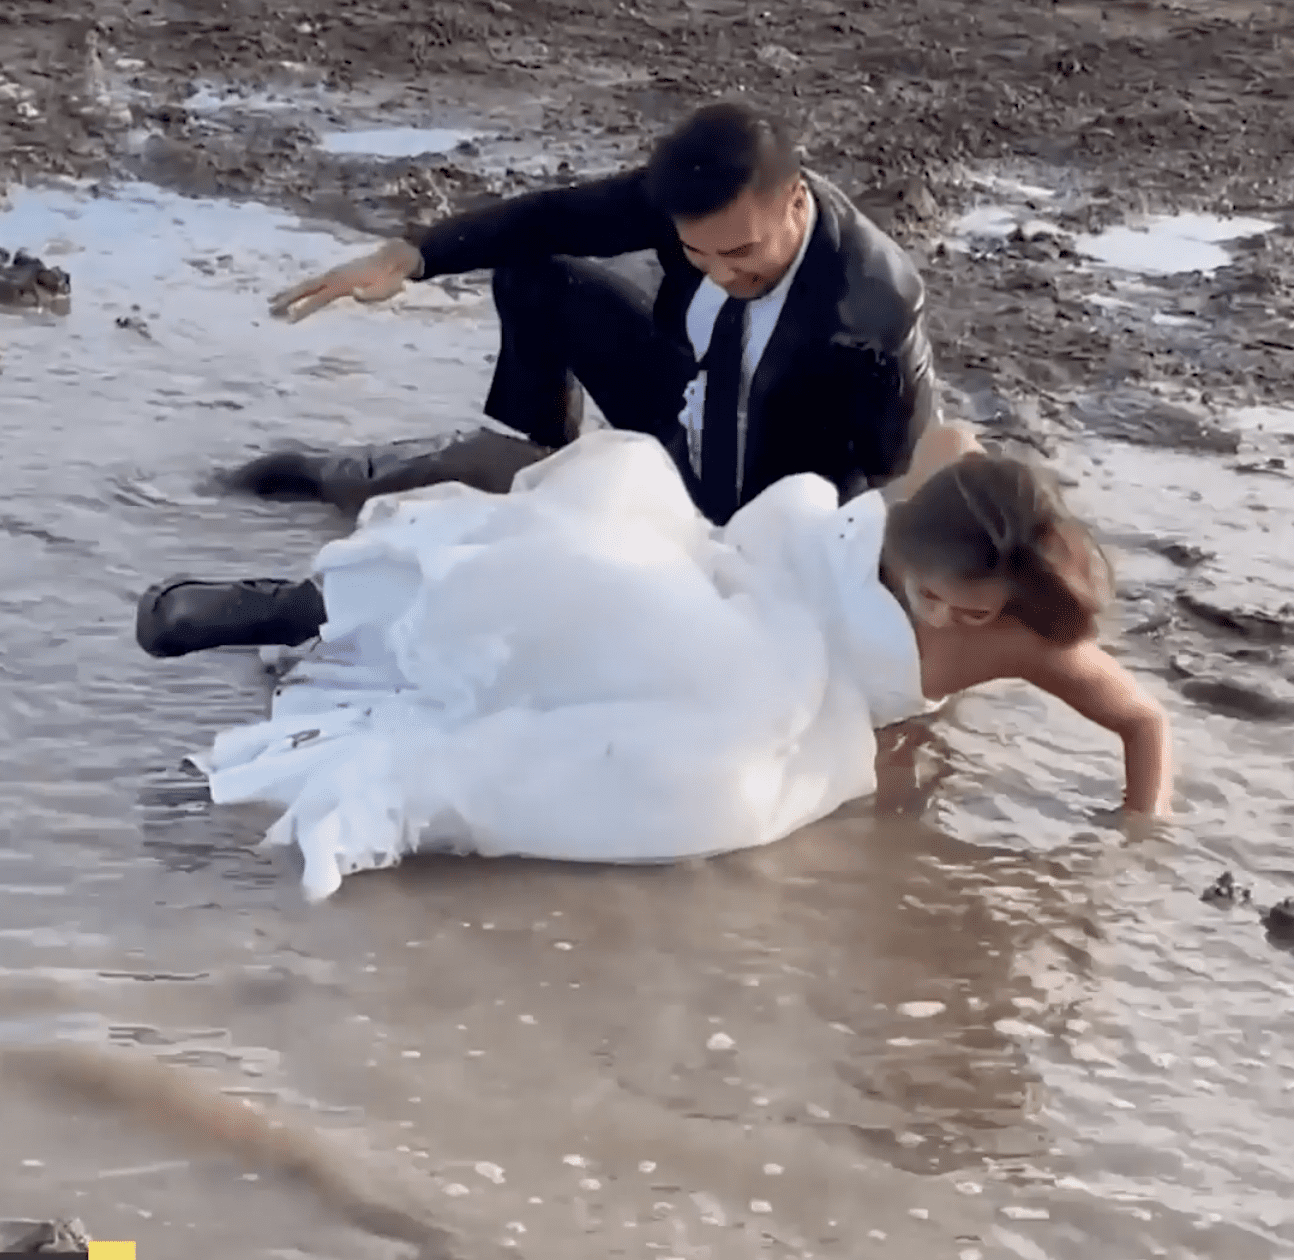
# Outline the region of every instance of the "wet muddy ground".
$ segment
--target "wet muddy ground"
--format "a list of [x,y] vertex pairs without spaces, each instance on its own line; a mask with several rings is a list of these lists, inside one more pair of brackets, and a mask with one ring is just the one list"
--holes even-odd
[[[1294,789],[1287,748],[1294,707],[1294,333],[1294,14],[1280,4],[744,4],[308,4],[50,3],[16,0],[0,8],[0,242],[71,274],[71,310],[0,309],[0,673],[0,817],[0,1217],[80,1216],[96,1237],[138,1237],[147,1260],[193,1251],[286,1258],[414,1255],[346,1206],[330,1163],[228,1144],[200,1147],[149,1127],[149,1101],[95,1108],[74,1092],[39,1092],[3,1055],[57,1037],[128,1048],[336,1142],[336,1163],[453,1233],[450,1255],[686,1258],[1219,1256],[1280,1260],[1293,1256],[1290,956],[1248,909],[1199,900],[1225,866],[1267,906],[1293,891]],[[744,90],[794,117],[813,165],[845,186],[913,251],[925,273],[946,409],[1053,460],[1116,551],[1121,583],[1117,648],[1171,708],[1180,735],[1181,823],[1171,838],[1129,845],[1109,816],[1121,772],[1110,741],[1019,687],[992,687],[890,741],[881,796],[762,853],[659,873],[437,861],[358,880],[325,908],[303,910],[290,861],[253,854],[259,811],[215,811],[177,764],[221,728],[263,712],[268,683],[254,653],[153,663],[129,639],[135,595],[163,573],[294,573],[346,523],[318,506],[232,503],[202,489],[204,472],[289,439],[359,443],[476,424],[496,340],[484,275],[420,284],[384,309],[338,308],[294,327],[265,318],[268,294],[414,217],[637,160],[656,130],[717,90]]]

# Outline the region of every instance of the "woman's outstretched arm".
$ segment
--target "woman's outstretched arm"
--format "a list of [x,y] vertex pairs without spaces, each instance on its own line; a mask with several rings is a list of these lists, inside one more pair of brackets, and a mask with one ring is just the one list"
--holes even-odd
[[1124,808],[1132,813],[1164,817],[1171,812],[1172,780],[1172,739],[1170,722],[1163,708],[1141,686],[1135,678],[1094,641],[1086,641],[1065,649],[1046,644],[1030,655],[1019,676],[1060,699],[1077,712],[1118,735],[1123,742],[1125,766]]

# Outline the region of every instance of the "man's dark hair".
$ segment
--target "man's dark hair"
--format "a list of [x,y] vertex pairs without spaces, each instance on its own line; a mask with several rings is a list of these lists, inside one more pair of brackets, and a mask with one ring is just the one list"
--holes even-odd
[[657,144],[646,167],[647,191],[654,204],[671,217],[684,220],[702,218],[725,208],[745,191],[768,192],[797,175],[801,165],[787,125],[742,102],[721,102],[700,108]]

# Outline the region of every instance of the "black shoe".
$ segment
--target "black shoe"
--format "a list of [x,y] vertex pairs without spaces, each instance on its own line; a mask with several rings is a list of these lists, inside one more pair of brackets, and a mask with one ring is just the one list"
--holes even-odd
[[257,458],[237,468],[217,473],[214,479],[216,486],[224,491],[268,498],[321,500],[324,470],[330,459],[329,455],[297,449],[284,449]]
[[221,646],[297,646],[314,637],[327,617],[321,590],[310,580],[254,579],[230,582],[205,581],[177,576],[150,587],[138,601],[135,638],[144,651],[155,657],[173,657]]

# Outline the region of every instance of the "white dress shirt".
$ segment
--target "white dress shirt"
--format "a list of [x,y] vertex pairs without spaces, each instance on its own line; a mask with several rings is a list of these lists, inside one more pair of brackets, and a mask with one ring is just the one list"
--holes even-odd
[[[745,313],[742,366],[740,375],[737,422],[737,494],[740,499],[743,484],[749,395],[752,380],[781,314],[787,294],[804,258],[815,226],[817,210],[811,191],[808,195],[808,213],[803,238],[795,258],[778,284],[766,294],[749,302]],[[707,351],[718,314],[730,295],[706,276],[694,295],[686,316],[686,328],[696,359],[700,362]],[[679,420],[687,432],[690,463],[696,476],[701,477],[702,440],[705,400],[706,372],[702,370],[686,388]]]

